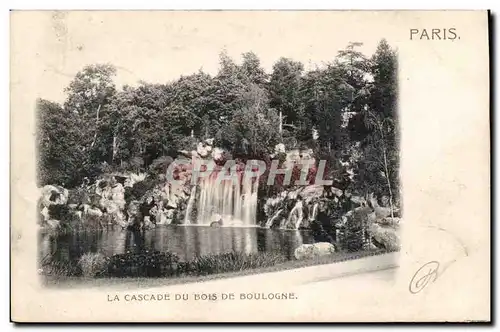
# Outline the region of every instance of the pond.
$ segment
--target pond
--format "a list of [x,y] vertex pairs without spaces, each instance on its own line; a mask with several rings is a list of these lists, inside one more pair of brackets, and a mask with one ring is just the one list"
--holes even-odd
[[196,256],[229,252],[242,252],[246,253],[263,252],[280,252],[289,260],[293,259],[294,250],[301,244],[307,244],[326,240],[313,235],[312,231],[267,229],[259,228],[223,227],[219,228],[200,226],[177,226],[169,225],[139,232],[127,231],[120,228],[88,231],[78,231],[61,234],[39,232],[39,258],[49,258],[56,261],[65,262],[77,262],[82,255],[88,252],[99,252],[107,256],[126,253],[127,251],[136,252],[143,250],[154,250],[174,253],[183,261],[191,260]]

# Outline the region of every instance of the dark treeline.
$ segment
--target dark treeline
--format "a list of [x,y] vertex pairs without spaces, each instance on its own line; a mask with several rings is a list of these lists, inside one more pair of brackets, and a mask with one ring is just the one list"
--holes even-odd
[[351,43],[328,62],[315,70],[305,71],[302,63],[286,58],[280,58],[274,65],[271,73],[266,73],[261,66],[258,56],[251,52],[243,53],[241,66],[237,64],[225,53],[221,53],[219,71],[214,77],[201,71],[164,84],[152,84],[143,82],[137,87],[124,86],[120,91],[114,83],[115,68],[111,65],[89,65],[77,74],[65,91],[67,95],[63,105],[45,100],[38,100],[38,185],[57,184],[71,188],[79,185],[86,176],[90,179],[108,171],[147,171],[201,139],[215,137],[215,144],[229,151],[233,157],[250,158],[262,158],[272,153],[276,144],[284,143],[287,149],[305,147],[314,149],[316,159],[327,159],[330,173],[341,170],[346,161],[354,171],[355,190],[364,193],[372,192],[398,199],[398,131],[396,115],[397,87],[397,55],[383,39],[370,59],[357,51],[358,43]]

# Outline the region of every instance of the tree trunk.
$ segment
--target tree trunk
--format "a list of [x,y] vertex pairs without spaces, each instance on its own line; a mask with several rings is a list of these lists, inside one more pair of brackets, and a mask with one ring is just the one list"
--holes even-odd
[[373,115],[375,122],[377,126],[380,131],[381,141],[383,160],[383,164],[384,174],[387,181],[387,184],[389,192],[389,202],[391,214],[391,218],[395,218],[394,217],[393,196],[388,164],[387,157],[387,151],[385,142],[384,127],[384,122],[380,123],[377,118]]
[[282,113],[280,110],[279,115],[279,134],[282,135],[283,126]]
[[390,181],[390,176],[388,167],[387,156],[385,145],[384,141],[383,144],[383,151],[384,167],[384,171],[387,182],[389,193],[389,201],[391,213],[391,218],[394,219],[393,197],[392,191],[392,187]]
[[116,134],[113,134],[112,152],[112,158],[111,162],[113,163],[116,155],[117,153],[117,138]]
[[101,109],[101,105],[100,103],[97,109],[96,116],[96,125],[95,132],[92,143],[91,144],[91,148],[93,147],[96,141],[98,132],[99,117],[100,107]]

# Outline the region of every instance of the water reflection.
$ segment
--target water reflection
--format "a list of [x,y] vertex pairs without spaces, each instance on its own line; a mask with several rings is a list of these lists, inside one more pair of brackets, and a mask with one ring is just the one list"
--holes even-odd
[[79,232],[58,235],[46,233],[39,236],[39,252],[40,258],[48,257],[61,261],[77,261],[85,252],[100,252],[107,256],[124,253],[128,251],[135,252],[145,249],[174,252],[183,261],[192,259],[198,255],[218,254],[228,252],[238,252],[253,253],[258,251],[275,252],[281,252],[290,260],[293,256],[293,250],[302,243],[315,243],[312,233],[295,230],[282,230],[251,228],[229,228],[166,226],[150,230],[139,232],[116,230],[106,230]]

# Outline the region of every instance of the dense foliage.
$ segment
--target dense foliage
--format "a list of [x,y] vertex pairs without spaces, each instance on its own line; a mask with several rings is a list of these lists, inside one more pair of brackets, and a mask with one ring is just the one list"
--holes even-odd
[[302,63],[281,57],[274,65],[271,73],[265,73],[256,54],[250,52],[243,54],[241,64],[236,63],[223,52],[220,56],[220,69],[214,77],[201,71],[163,84],[142,83],[136,87],[126,86],[118,90],[113,81],[116,70],[111,64],[88,65],[81,70],[66,89],[67,96],[63,106],[43,99],[38,101],[39,129],[37,135],[39,162],[38,175],[39,185],[59,184],[69,188],[76,187],[87,177],[91,180],[104,171],[115,170],[147,171],[160,174],[177,155],[178,151],[201,139],[215,137],[216,145],[225,148],[235,157],[268,158],[277,143],[284,143],[287,148],[313,148],[317,159],[326,159],[329,163],[327,168],[330,178],[346,176],[341,162],[350,162],[355,171],[353,179],[341,185],[362,195],[372,192],[390,197],[391,204],[398,204],[398,129],[396,116],[397,76],[397,56],[384,39],[373,56],[368,58],[356,49],[360,44],[352,43],[323,66],[306,72]]
[[160,277],[171,276],[177,274],[179,259],[175,254],[168,252],[151,251],[145,250],[137,253],[128,252],[124,254],[118,254],[108,258],[107,270],[104,275],[114,277]]

